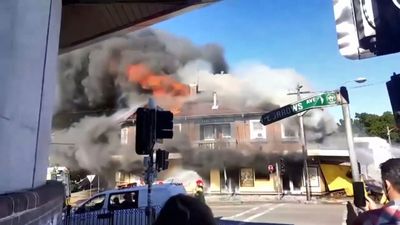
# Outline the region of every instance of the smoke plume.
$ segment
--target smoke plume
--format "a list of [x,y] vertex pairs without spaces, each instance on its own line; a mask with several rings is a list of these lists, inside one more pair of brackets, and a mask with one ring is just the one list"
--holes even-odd
[[[136,108],[146,104],[149,97],[155,98],[158,104],[167,109],[177,111],[188,101],[211,102],[212,92],[217,91],[219,104],[234,108],[247,108],[266,112],[294,101],[296,97],[287,95],[288,91],[293,90],[299,82],[307,90],[312,90],[311,86],[302,76],[292,69],[275,69],[259,63],[249,63],[238,66],[230,71],[223,54],[223,49],[217,45],[196,46],[188,40],[157,30],[146,30],[115,38],[60,56],[59,62],[60,66],[56,108],[53,120],[54,135],[51,161],[75,168],[81,168],[100,173],[111,173],[120,169],[142,173],[142,158],[134,153],[134,142],[124,147],[120,143],[120,121],[126,118],[127,112],[134,112]],[[234,151],[226,146],[219,151],[207,151],[192,148],[187,137],[179,136],[166,144],[168,150],[182,153],[184,165],[200,172],[205,169],[216,168],[222,166],[236,168],[251,164],[264,169],[265,162],[274,161],[274,155],[266,155],[250,146],[238,146],[241,151]],[[319,140],[336,129],[333,120],[325,111],[314,110],[306,116],[305,121],[308,137],[314,140]],[[196,96],[189,96],[189,90],[186,84],[197,83],[202,92]],[[290,119],[285,122],[297,129],[297,120]],[[299,156],[293,153],[293,158]]]

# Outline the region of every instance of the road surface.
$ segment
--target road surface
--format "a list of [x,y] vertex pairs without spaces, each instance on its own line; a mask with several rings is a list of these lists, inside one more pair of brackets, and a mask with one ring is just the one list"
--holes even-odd
[[223,202],[221,203],[210,203],[209,205],[216,217],[223,217],[223,219],[250,222],[259,222],[275,224],[312,225],[340,225],[345,224],[346,206],[337,204],[315,204],[293,203],[267,203],[257,202],[231,203]]

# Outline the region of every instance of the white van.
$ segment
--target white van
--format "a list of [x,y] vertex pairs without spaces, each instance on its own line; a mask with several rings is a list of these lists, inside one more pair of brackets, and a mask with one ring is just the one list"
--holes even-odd
[[[129,224],[138,225],[146,225],[146,216],[145,209],[147,205],[148,190],[146,185],[131,188],[118,190],[110,190],[95,195],[91,198],[81,204],[75,209],[73,209],[71,215],[66,217],[67,224],[78,225],[110,224],[121,225]],[[179,194],[187,194],[182,184],[159,184],[152,186],[152,204],[158,214],[160,210],[168,199],[172,196]]]

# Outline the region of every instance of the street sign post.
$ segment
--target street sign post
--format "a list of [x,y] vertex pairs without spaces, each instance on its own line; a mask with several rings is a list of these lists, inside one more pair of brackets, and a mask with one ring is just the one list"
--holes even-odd
[[315,96],[287,105],[275,110],[269,112],[263,115],[262,116],[260,121],[263,125],[267,125],[288,117],[292,116],[299,113],[310,109],[319,108],[335,105],[339,104],[338,101],[338,93],[334,92],[325,92]]
[[91,191],[92,187],[92,181],[94,180],[95,176],[96,175],[88,175],[86,176],[90,183],[89,192],[90,198],[92,195],[92,189]]

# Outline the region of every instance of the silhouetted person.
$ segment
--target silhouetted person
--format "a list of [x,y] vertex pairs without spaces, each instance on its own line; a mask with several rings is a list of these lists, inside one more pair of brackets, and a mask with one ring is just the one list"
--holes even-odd
[[211,209],[205,204],[193,197],[181,194],[179,194],[170,198],[165,204],[161,210],[159,215],[154,225],[217,225],[212,213]]
[[113,203],[111,208],[114,210],[119,209],[120,209],[121,205],[120,200],[119,202],[119,197],[114,197],[112,200]]
[[380,208],[376,209],[375,203],[369,198],[367,198],[366,212],[359,215],[354,222],[353,225],[400,225],[400,157],[395,159],[390,159],[385,162],[381,164],[381,170],[382,182],[384,187],[384,191],[389,201],[390,202]]
[[132,197],[132,193],[125,193],[123,197],[124,199],[124,200],[121,204],[121,208],[125,209],[132,208],[136,208],[136,204],[133,200]]

